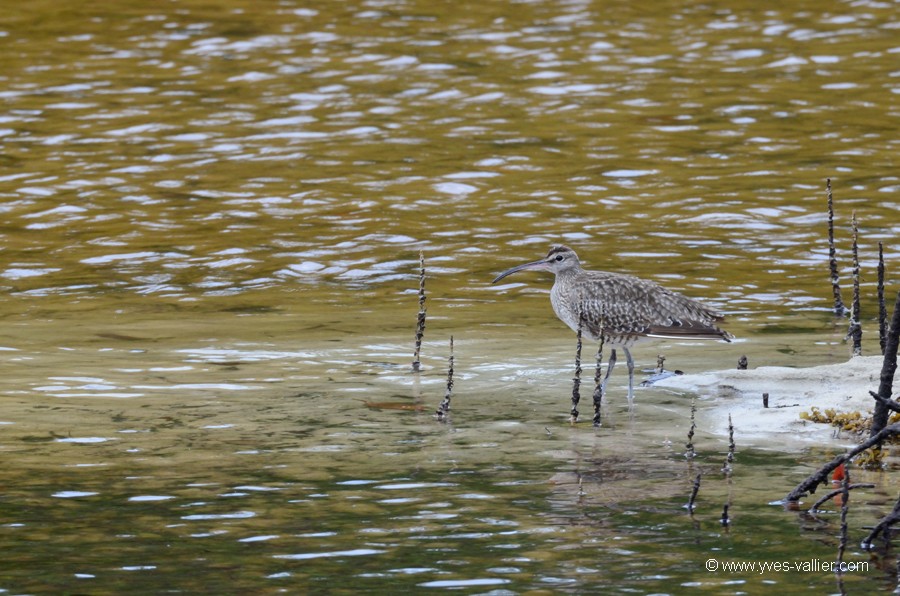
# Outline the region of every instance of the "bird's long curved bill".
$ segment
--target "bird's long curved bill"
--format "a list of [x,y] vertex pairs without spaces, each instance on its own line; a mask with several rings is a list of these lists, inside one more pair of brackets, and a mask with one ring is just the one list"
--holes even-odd
[[541,259],[541,260],[530,262],[513,267],[499,274],[491,283],[494,284],[506,277],[514,273],[524,270],[548,270],[548,263],[546,259]]

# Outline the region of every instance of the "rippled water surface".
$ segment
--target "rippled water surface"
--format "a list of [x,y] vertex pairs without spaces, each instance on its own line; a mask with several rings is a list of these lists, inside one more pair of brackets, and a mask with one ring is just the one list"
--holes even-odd
[[[552,243],[570,244],[588,267],[632,272],[706,301],[727,313],[736,344],[660,344],[634,350],[639,367],[652,367],[659,352],[686,372],[732,367],[742,353],[756,365],[835,363],[847,358],[846,323],[830,316],[824,180],[833,179],[840,265],[848,284],[851,212],[859,218],[864,352],[877,354],[875,266],[882,242],[890,297],[896,293],[900,135],[900,8],[891,2],[730,3],[541,1],[505,2],[119,2],[82,5],[38,0],[6,7],[0,17],[0,285],[3,297],[0,378],[0,548],[0,591],[16,593],[425,591],[447,589],[484,593],[633,591],[639,593],[841,590],[832,573],[709,572],[705,561],[835,560],[837,516],[812,521],[770,506],[842,445],[740,443],[733,477],[721,473],[728,439],[697,428],[697,459],[684,459],[690,398],[641,388],[633,413],[625,408],[623,371],[614,372],[601,429],[567,423],[575,339],[550,311],[546,275],[524,273],[491,287],[497,272],[543,255]],[[878,487],[855,496],[847,560],[870,563],[869,570],[844,576],[846,589],[894,589],[896,560],[856,549],[866,527],[890,509],[897,490],[891,473],[867,475]],[[411,371],[420,250],[427,262],[428,316],[421,374]],[[444,394],[450,335],[456,342],[452,422],[437,423],[431,414]],[[683,509],[697,473],[703,478],[693,518]],[[727,502],[733,524],[724,529],[719,520]]]

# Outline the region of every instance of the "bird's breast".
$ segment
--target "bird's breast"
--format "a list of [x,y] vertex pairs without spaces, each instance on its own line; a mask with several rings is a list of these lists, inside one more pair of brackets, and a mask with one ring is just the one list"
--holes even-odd
[[[569,327],[577,333],[579,325],[579,314],[576,308],[577,301],[573,300],[570,292],[563,284],[555,283],[550,292],[551,304],[556,316]],[[583,331],[584,335],[589,336],[590,332],[585,328]]]

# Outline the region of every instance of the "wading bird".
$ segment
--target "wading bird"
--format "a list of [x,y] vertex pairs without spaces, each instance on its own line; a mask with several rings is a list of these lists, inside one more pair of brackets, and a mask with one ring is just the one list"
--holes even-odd
[[685,339],[712,339],[730,342],[734,336],[716,326],[716,322],[723,320],[723,315],[697,301],[665,288],[655,282],[624,274],[583,269],[575,252],[565,245],[552,247],[545,258],[513,267],[499,274],[491,283],[495,283],[512,274],[524,270],[550,271],[556,276],[550,294],[552,307],[557,317],[577,332],[580,327],[584,336],[612,347],[606,376],[607,380],[616,360],[615,347],[621,347],[625,353],[628,370],[628,400],[632,402],[634,363],[629,348],[639,341],[650,338]]

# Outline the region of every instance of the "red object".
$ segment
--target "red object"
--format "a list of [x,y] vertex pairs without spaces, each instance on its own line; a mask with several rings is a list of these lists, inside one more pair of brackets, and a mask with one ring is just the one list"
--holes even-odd
[[832,481],[836,482],[840,482],[844,479],[845,475],[845,466],[842,462],[834,471],[832,477]]

